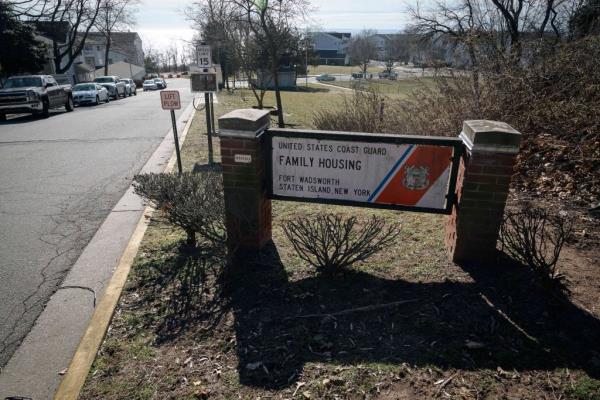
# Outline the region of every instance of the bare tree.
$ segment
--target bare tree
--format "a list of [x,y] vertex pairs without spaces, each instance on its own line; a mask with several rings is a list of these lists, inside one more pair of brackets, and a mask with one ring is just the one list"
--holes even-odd
[[265,72],[270,73],[274,84],[278,113],[278,125],[284,127],[283,108],[280,91],[279,68],[283,57],[298,44],[300,35],[296,25],[298,19],[302,18],[309,9],[307,0],[256,1],[252,0],[204,0],[188,11],[188,16],[197,23],[202,33],[202,39],[220,49],[227,48],[248,79],[248,83],[256,98],[259,108],[262,108],[265,89]]
[[431,37],[442,35],[450,36],[466,48],[477,79],[477,70],[482,57],[488,60],[493,57],[497,58],[495,62],[508,61],[515,66],[522,62],[523,38],[545,40],[552,39],[557,40],[563,36],[567,28],[568,20],[574,9],[576,1],[571,0],[436,0],[426,3],[427,7],[422,7],[418,0],[411,9],[412,16],[415,21],[415,28],[419,34]]
[[104,74],[107,75],[109,67],[109,54],[112,44],[112,33],[121,29],[125,29],[135,24],[134,8],[139,2],[139,0],[102,0],[99,9],[99,14],[95,25],[99,32],[101,32],[105,40]]
[[377,58],[378,54],[378,48],[374,38],[376,32],[372,30],[364,30],[356,36],[351,42],[348,51],[351,61],[360,65],[363,75],[366,74],[368,66],[370,60]]
[[395,34],[393,35],[388,35],[386,41],[384,52],[384,57],[386,64],[386,70],[388,73],[392,71],[394,62],[401,61],[408,62],[409,54],[409,44],[408,35]]

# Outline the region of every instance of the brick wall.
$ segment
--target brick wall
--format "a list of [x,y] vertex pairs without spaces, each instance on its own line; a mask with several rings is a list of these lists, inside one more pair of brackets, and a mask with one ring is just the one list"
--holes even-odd
[[[261,249],[265,244],[271,240],[271,201],[267,197],[266,184],[267,180],[262,142],[261,138],[257,135],[270,120],[268,112],[256,110],[238,110],[219,118],[221,155],[223,172],[224,193],[226,210],[226,221],[229,247],[231,251],[245,250],[256,251]],[[247,163],[235,159],[235,155],[242,156],[250,156],[251,161]]]
[[[482,121],[466,121],[462,134],[466,149],[460,163],[456,188],[457,202],[448,220],[446,231],[446,245],[453,261],[485,261],[494,256],[500,227],[509,190],[510,181],[513,174],[520,138],[520,134],[503,124],[500,130],[495,130],[487,125],[485,130],[478,126],[474,129],[469,123]],[[484,138],[482,143],[478,143],[477,134]],[[464,134],[464,131],[470,132],[468,136]]]

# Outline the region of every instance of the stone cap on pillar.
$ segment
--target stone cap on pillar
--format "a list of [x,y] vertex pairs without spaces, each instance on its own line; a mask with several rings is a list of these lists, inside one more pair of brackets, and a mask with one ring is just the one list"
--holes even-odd
[[226,114],[218,118],[219,130],[219,136],[222,137],[249,138],[254,138],[260,134],[270,126],[270,112],[266,110],[252,109],[237,109]]
[[502,122],[486,120],[468,120],[463,122],[463,129],[459,137],[462,139],[469,151],[484,151],[489,152],[514,154],[518,153],[522,134],[507,124]]

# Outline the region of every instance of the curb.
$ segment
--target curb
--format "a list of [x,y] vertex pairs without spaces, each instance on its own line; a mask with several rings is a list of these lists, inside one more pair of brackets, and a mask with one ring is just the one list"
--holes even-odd
[[[54,400],[76,400],[84,384],[111,322],[115,310],[126,282],[132,265],[148,226],[151,217],[154,211],[151,207],[146,207],[143,212],[129,241],[123,252],[118,264],[93,315],[72,359],[67,371],[54,396]],[[181,147],[184,143],[196,112],[194,107],[179,138]],[[176,155],[173,153],[163,172],[171,172],[176,162]],[[166,134],[172,136],[172,129]]]

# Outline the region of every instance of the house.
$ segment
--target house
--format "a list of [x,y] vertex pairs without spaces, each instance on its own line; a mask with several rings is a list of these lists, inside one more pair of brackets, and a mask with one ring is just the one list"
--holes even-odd
[[[295,69],[291,66],[280,66],[278,73],[278,81],[280,89],[295,89],[297,81],[297,75]],[[266,71],[260,71],[258,74],[258,78],[254,80],[254,84],[259,88],[269,89],[270,90],[275,89],[275,85],[272,72]]]
[[[145,68],[134,64],[122,61],[110,64],[108,68],[108,75],[114,75],[118,76],[122,78],[130,78],[135,81],[139,81],[143,80],[146,74]],[[104,70],[104,66],[95,70],[95,76],[101,76],[105,75]]]
[[[119,62],[125,62],[140,66],[144,66],[144,53],[141,38],[137,32],[111,32],[111,42],[107,60],[105,60],[106,38],[102,32],[89,32],[87,36],[85,45],[81,55],[81,61],[97,69],[107,64],[111,64]],[[83,33],[78,33],[79,37],[83,37]]]
[[[131,72],[136,71],[133,75],[139,75],[139,68],[144,69],[144,56],[141,37],[135,32],[112,32],[111,37],[111,45],[108,55],[108,60],[105,60],[106,40],[105,36],[99,32],[88,32],[81,54],[77,55],[72,64],[63,74],[72,84],[91,81],[98,75],[99,71],[106,64],[127,63],[133,66],[124,68],[116,67],[125,72],[119,76],[130,77]],[[54,40],[65,47],[71,31],[71,27],[68,22],[37,21],[33,23],[38,33],[36,38],[45,44],[48,50],[47,62],[42,72],[56,75],[56,68],[52,48]],[[75,36],[83,41],[84,33],[78,32]],[[60,65],[64,67],[67,61],[66,57]]]
[[393,45],[393,41],[403,41],[407,42],[409,40],[408,35],[404,34],[396,33],[391,34],[375,34],[372,38],[376,45],[377,46],[378,60],[383,61],[387,61],[388,56],[388,52],[389,48],[398,47]]
[[351,33],[331,32],[315,32],[313,35],[313,47],[315,52],[319,58],[319,64],[324,65],[345,65],[349,64],[348,48],[351,38]]

